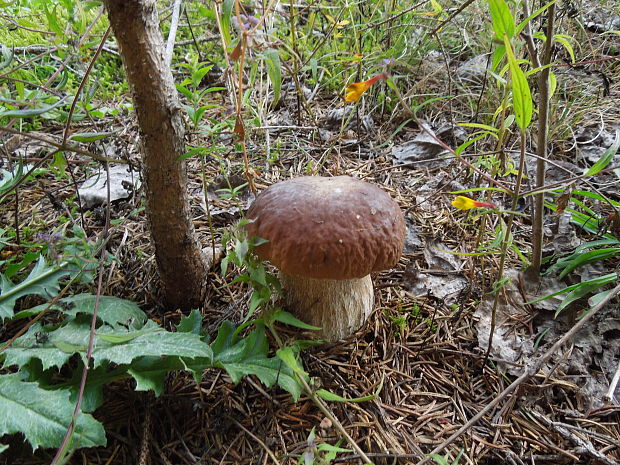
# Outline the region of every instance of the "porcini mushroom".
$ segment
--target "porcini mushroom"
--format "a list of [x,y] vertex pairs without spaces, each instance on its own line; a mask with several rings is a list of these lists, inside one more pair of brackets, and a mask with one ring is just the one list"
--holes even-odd
[[259,194],[246,215],[250,222],[246,227],[247,234],[268,240],[255,248],[255,252],[261,259],[268,260],[279,269],[287,309],[304,322],[322,328],[318,336],[328,341],[336,341],[349,335],[362,326],[372,311],[374,295],[370,273],[391,268],[398,262],[403,248],[405,232],[404,216],[397,203],[384,191],[372,184],[347,176],[327,177],[307,176],[276,183]]

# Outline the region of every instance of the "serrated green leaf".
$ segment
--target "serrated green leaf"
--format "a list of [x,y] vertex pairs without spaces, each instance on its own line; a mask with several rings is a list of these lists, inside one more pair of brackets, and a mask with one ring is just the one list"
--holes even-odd
[[244,338],[238,338],[235,334],[237,330],[231,322],[225,320],[218,329],[218,335],[212,345],[213,353],[213,365],[225,369],[234,383],[238,383],[244,375],[256,375],[268,388],[276,383],[282,388],[291,394],[295,400],[299,399],[302,389],[293,372],[278,358],[267,356],[268,346],[263,325],[260,324]]
[[[110,326],[117,327],[121,326],[135,329],[139,329],[143,327],[147,319],[146,314],[133,302],[115,297],[109,296],[100,296],[99,306],[97,314],[98,320]],[[61,312],[68,316],[75,317],[80,314],[92,315],[96,300],[96,296],[91,294],[78,294],[60,299],[58,303],[52,306],[51,309]],[[14,318],[16,319],[29,317],[37,314],[46,308],[48,304],[44,304],[23,311],[15,314]]]
[[[118,364],[130,364],[134,359],[145,356],[174,356],[207,359],[212,360],[213,354],[209,345],[201,340],[200,336],[192,333],[174,333],[166,331],[150,319],[141,331],[139,336],[120,344],[113,344],[105,341],[101,342],[98,339],[96,347],[93,351],[94,367],[99,366],[102,362],[107,361]],[[111,334],[114,329],[107,327],[103,327],[97,332],[100,334],[107,331]],[[129,334],[136,331],[128,331]]]
[[[166,331],[150,319],[141,330],[129,330],[104,326],[98,328],[92,356],[96,368],[107,362],[118,364],[129,364],[135,359],[146,356],[175,356],[191,358],[212,359],[212,351],[208,344],[202,341],[199,336],[191,333],[174,333]],[[37,324],[33,325],[27,333],[16,340],[13,345],[5,350],[5,366],[17,365],[21,367],[34,359],[40,359],[44,369],[55,367],[60,368],[73,354],[78,353],[84,359],[90,333],[90,322],[86,319],[75,319],[55,329],[49,330]],[[105,335],[116,335],[115,342],[105,341]],[[40,337],[45,333],[45,338]]]
[[136,381],[136,391],[143,391],[152,390],[157,397],[163,392],[166,376],[169,372],[173,371],[182,370],[186,368],[182,361],[179,357],[146,357],[133,362],[130,366],[127,371]]
[[[69,400],[70,394],[68,390],[56,391],[49,391],[40,388],[37,383],[20,381],[19,374],[0,375],[0,433],[0,437],[5,434],[22,433],[33,449],[59,447],[71,421],[75,405]],[[71,444],[73,448],[101,446],[106,444],[105,432],[102,425],[89,414],[81,413],[78,417]]]
[[43,257],[39,257],[39,259],[27,278],[18,284],[14,284],[7,278],[0,273],[0,321],[13,316],[13,309],[16,301],[21,297],[28,295],[35,294],[47,298],[55,296],[59,291],[60,287],[59,280],[70,273],[64,270],[67,266],[66,262],[59,265],[48,266]]
[[176,328],[178,332],[190,332],[202,336],[206,334],[202,327],[202,322],[203,322],[201,313],[197,309],[193,309],[190,313],[190,315],[183,316],[180,321]]
[[584,176],[593,176],[597,174],[608,166],[613,160],[620,146],[620,132],[617,131],[615,139],[611,146],[608,148],[595,164],[590,167]]

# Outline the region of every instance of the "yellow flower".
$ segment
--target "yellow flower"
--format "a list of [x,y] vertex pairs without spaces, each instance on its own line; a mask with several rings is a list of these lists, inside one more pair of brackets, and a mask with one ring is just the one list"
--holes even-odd
[[457,196],[452,202],[452,206],[459,209],[463,210],[467,210],[479,207],[497,208],[495,204],[491,203],[483,202],[479,202],[465,196]]
[[368,90],[376,81],[383,79],[387,79],[388,75],[384,73],[375,76],[368,80],[360,82],[353,83],[347,86],[345,96],[344,98],[345,102],[355,102],[360,99],[364,92]]

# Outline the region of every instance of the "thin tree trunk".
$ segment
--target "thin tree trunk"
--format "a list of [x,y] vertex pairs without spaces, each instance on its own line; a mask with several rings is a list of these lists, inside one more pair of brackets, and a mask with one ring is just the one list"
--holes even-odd
[[178,159],[184,152],[184,127],[177,93],[170,68],[164,61],[164,46],[154,0],[105,0],[109,18],[125,68],[140,129],[146,192],[146,210],[150,225],[151,237],[154,243],[158,270],[164,289],[166,303],[176,308],[187,309],[198,306],[201,302],[206,282],[206,275],[210,262],[199,246],[191,218],[187,189],[187,176],[185,164]]

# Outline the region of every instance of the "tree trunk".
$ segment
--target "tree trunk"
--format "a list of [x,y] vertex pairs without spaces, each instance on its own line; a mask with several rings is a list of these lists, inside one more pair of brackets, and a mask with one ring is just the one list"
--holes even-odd
[[140,129],[146,192],[146,209],[160,277],[163,284],[166,304],[185,310],[197,306],[201,303],[210,261],[202,251],[196,237],[191,217],[187,189],[187,176],[185,164],[178,159],[184,152],[184,127],[177,93],[170,68],[164,63],[164,47],[154,0],[105,0],[111,26],[117,41],[125,69]]

